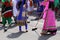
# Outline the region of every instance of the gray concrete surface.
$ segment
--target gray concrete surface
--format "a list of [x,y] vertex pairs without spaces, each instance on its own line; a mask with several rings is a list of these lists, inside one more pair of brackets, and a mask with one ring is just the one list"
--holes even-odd
[[[37,21],[31,21],[28,25],[28,32],[27,33],[21,32],[19,32],[19,27],[17,26],[18,27],[14,27],[10,29],[9,29],[7,30],[9,31],[5,32],[4,31],[0,25],[0,40],[60,40],[60,21],[56,21],[57,23],[57,30],[58,28],[57,34],[53,36],[51,35],[47,35],[41,36],[41,33],[40,35],[43,25],[43,19],[41,19],[38,23],[37,28],[39,28],[35,31],[32,31],[32,28],[36,25]],[[22,27],[22,31],[25,31],[25,29],[23,25]],[[31,19],[34,19],[36,17],[30,16]]]

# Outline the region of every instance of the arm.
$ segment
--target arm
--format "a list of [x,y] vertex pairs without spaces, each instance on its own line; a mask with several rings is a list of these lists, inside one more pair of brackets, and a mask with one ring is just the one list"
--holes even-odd
[[45,19],[48,11],[49,2],[48,1],[43,12],[43,19]]

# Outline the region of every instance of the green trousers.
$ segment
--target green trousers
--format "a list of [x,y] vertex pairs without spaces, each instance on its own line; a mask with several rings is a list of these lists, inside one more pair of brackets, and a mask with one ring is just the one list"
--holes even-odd
[[9,18],[2,17],[2,24],[5,25],[8,21],[8,25],[9,23],[10,25],[12,20],[10,16]]

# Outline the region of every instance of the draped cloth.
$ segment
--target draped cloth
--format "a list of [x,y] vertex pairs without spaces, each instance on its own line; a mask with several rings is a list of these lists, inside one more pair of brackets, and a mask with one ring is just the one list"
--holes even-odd
[[59,0],[54,0],[54,4],[56,8],[59,4]]
[[[4,3],[6,0],[0,0]],[[9,0],[8,0],[9,2],[11,1]]]
[[20,12],[18,16],[17,15],[17,20],[22,20],[23,18],[22,14],[23,10],[24,0],[22,0],[22,3],[20,8]]
[[12,0],[13,8],[13,16],[17,16],[18,11],[16,7],[18,0]]
[[[10,5],[10,1],[9,0],[7,1],[2,0],[4,1],[2,5],[2,10],[3,8],[2,12],[2,16],[6,17],[9,18],[7,17],[12,17],[13,13],[12,15],[12,6]],[[8,3],[8,1],[9,1],[9,2]]]
[[48,0],[47,2],[43,2],[43,5],[45,5],[45,8],[43,14],[44,12],[43,17],[44,21],[43,30],[56,30],[56,25],[55,16],[54,12],[55,13],[52,9],[49,8],[49,4],[50,2]]

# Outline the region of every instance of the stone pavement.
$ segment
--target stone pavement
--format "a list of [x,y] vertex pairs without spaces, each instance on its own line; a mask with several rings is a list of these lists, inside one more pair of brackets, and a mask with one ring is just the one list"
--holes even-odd
[[[39,21],[37,27],[38,29],[36,31],[32,31],[32,28],[36,25],[37,21],[31,21],[28,25],[28,32],[24,33],[25,32],[19,32],[19,31],[18,27],[19,29],[18,25],[17,27],[13,27],[9,29],[8,29],[7,33],[6,31],[5,33],[0,25],[0,40],[60,40],[60,21],[56,21],[57,23],[57,30],[58,28],[57,34],[53,36],[51,35],[47,35],[41,36],[41,33],[40,35],[43,25],[43,19],[42,19],[40,20]],[[22,31],[25,31],[24,25],[22,28]],[[29,18],[33,19],[36,18],[32,16]]]

